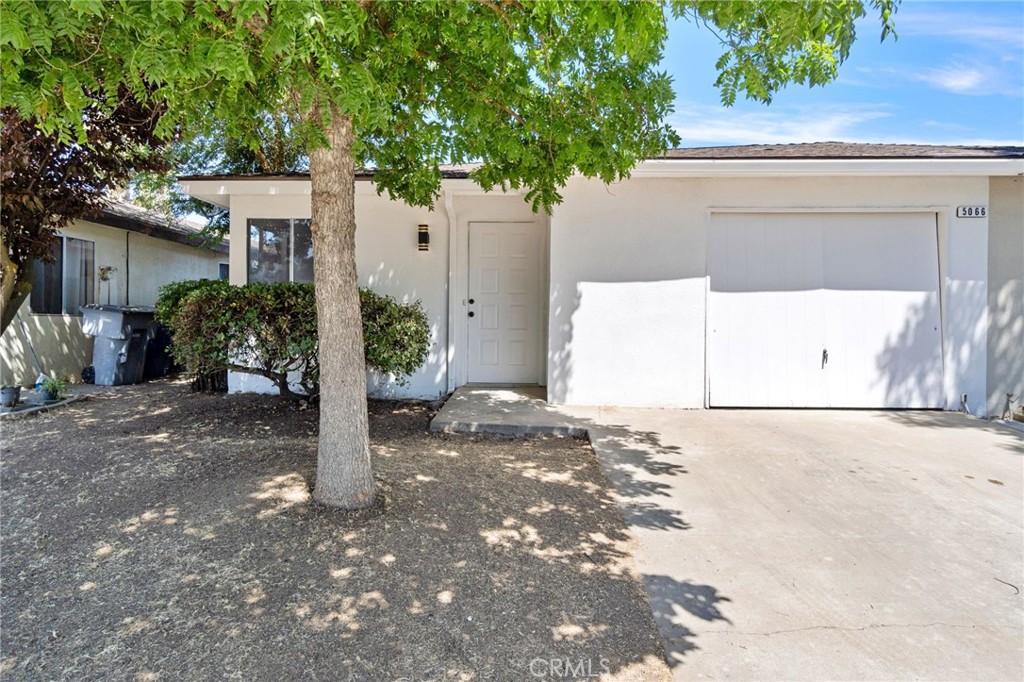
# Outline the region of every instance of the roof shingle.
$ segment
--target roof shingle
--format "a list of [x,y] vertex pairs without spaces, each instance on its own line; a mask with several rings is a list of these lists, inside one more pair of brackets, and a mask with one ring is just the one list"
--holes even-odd
[[667,151],[663,158],[676,159],[885,159],[1023,158],[1024,147],[1006,146],[951,146],[939,145],[851,143],[830,141],[826,142],[788,144],[680,148]]

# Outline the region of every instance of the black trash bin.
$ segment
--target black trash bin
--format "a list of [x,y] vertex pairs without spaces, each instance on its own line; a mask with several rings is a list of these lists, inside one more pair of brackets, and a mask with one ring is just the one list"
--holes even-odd
[[147,345],[155,333],[154,308],[143,306],[83,305],[83,331],[94,337],[93,363],[96,385],[114,386],[139,383],[144,377]]
[[173,365],[173,359],[168,351],[171,341],[171,331],[163,325],[156,325],[147,346],[143,378],[148,379],[159,378],[165,376],[171,372]]

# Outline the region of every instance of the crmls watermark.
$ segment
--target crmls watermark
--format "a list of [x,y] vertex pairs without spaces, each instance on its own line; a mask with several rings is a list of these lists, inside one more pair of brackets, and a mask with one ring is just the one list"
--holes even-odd
[[585,658],[578,659],[558,658],[549,659],[541,658],[532,659],[529,665],[530,674],[535,678],[564,679],[596,678],[611,673],[608,659],[602,658],[596,660]]

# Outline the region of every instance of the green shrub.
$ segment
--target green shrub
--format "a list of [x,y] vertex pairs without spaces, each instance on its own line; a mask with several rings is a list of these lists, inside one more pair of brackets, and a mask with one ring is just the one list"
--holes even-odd
[[231,285],[225,280],[198,279],[200,280],[186,280],[167,284],[160,287],[158,291],[158,297],[155,307],[155,318],[157,322],[170,327],[172,318],[184,298],[197,291],[216,290],[227,288]]
[[[171,351],[174,358],[196,377],[226,369],[259,375],[271,380],[283,395],[298,399],[314,400],[319,394],[317,323],[314,289],[310,283],[254,283],[236,287],[209,279],[195,282],[181,282],[162,288],[157,315],[173,332]],[[424,363],[429,347],[430,330],[426,316],[419,303],[400,304],[392,298],[365,289],[360,291],[366,366],[378,372],[391,375],[401,384]],[[301,392],[293,391],[288,379],[290,373],[297,373]]]
[[[178,311],[183,300],[197,291],[221,290],[231,286],[225,279],[186,280],[172,283],[160,287],[155,308],[155,320],[171,330],[173,343],[173,326],[171,322],[174,314]],[[227,392],[227,370],[223,367],[216,366],[208,371],[190,370],[192,390],[204,392]],[[181,361],[174,357],[172,351],[172,357],[180,370]]]
[[[182,297],[170,320],[173,336],[171,355],[189,371],[197,376],[223,369],[260,375],[272,381],[283,395],[294,398],[314,399],[318,392],[316,317],[313,290],[310,285],[287,283],[252,283],[244,286],[206,287],[197,289]],[[287,377],[291,372],[298,372],[301,394],[292,390]]]
[[367,289],[360,289],[360,302],[365,356],[367,367],[385,375],[392,375],[397,383],[404,385],[408,376],[421,367],[426,359],[430,343],[430,330],[426,315],[418,301],[410,304],[401,304],[391,297],[375,293]]

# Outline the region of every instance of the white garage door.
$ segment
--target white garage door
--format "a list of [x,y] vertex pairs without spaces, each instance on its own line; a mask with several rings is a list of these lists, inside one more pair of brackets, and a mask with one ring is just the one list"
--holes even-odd
[[788,407],[921,408],[943,407],[941,342],[936,218],[931,213],[865,214],[780,214],[720,213],[713,216],[709,247],[708,355],[709,401],[713,407]]

